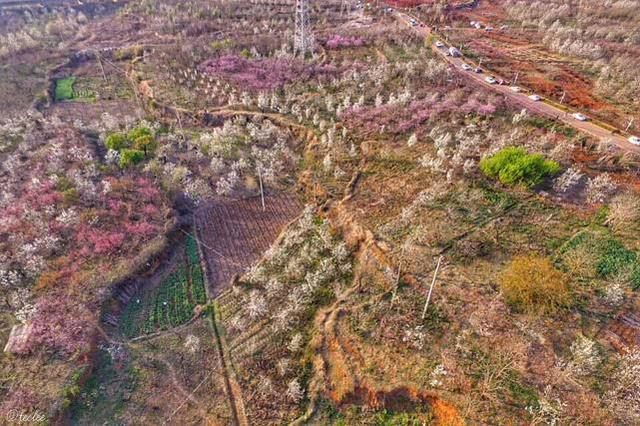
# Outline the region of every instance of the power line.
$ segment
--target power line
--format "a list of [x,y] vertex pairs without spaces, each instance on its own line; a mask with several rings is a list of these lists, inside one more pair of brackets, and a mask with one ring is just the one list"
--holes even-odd
[[199,383],[187,397],[185,397],[181,404],[173,411],[165,421],[164,424],[167,424],[171,419],[187,402],[187,401],[191,399],[195,393],[204,382],[210,377],[213,372],[209,372],[205,378]]

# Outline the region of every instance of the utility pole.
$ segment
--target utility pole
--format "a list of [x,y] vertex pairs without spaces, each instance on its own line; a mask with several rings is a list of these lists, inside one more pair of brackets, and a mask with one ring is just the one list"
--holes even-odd
[[633,125],[635,118],[631,118],[625,130],[625,132],[628,132],[632,125]]
[[264,192],[262,176],[262,165],[263,164],[259,163],[257,168],[258,168],[259,183],[260,187],[261,199],[262,208],[263,212],[266,211],[264,196]]
[[182,138],[183,144],[186,140],[179,111],[177,107],[174,106],[174,109],[178,124],[179,124],[180,131]]
[[100,67],[104,82],[105,82],[106,84],[107,80],[106,74],[100,57],[100,52],[96,50],[95,49],[95,53],[96,59]]
[[441,255],[438,260],[431,285],[429,291],[428,296],[423,309],[422,316],[422,320],[424,320],[426,316],[426,314],[431,297],[432,293],[440,267],[443,256]]
[[400,258],[398,264],[398,268],[396,278],[395,287],[392,295],[391,304],[393,304],[395,300],[397,293],[400,280],[402,263],[404,258],[404,254],[406,246],[406,243],[403,243]]
[[309,20],[309,7],[308,0],[296,0],[294,40],[294,54],[299,54],[304,57],[307,53],[312,51],[313,47],[313,36],[311,32]]

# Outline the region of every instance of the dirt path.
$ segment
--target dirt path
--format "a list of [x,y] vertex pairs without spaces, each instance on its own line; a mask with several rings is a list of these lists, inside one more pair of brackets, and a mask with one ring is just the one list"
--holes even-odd
[[225,391],[229,400],[229,404],[235,424],[241,426],[248,426],[249,424],[246,415],[242,393],[231,364],[231,360],[227,344],[220,330],[218,314],[218,306],[215,302],[211,292],[212,286],[209,277],[208,269],[206,267],[202,244],[196,222],[195,216],[193,226],[194,232],[193,237],[195,238],[204,278],[207,299],[211,304],[212,314],[209,320],[209,327],[215,340],[217,350],[224,382],[225,386]]
[[230,364],[231,360],[229,351],[224,338],[219,329],[219,321],[217,312],[218,308],[216,304],[214,304],[213,312],[210,323],[211,328],[215,336],[218,353],[221,364],[225,384],[230,406],[233,416],[235,424],[241,426],[248,426],[249,424],[244,406],[244,402],[242,394],[242,390],[237,381],[234,370]]

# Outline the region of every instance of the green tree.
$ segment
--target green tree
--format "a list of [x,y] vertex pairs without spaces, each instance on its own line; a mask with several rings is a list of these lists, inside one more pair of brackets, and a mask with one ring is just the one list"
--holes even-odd
[[149,135],[145,135],[135,139],[133,147],[137,150],[143,151],[146,157],[150,153],[152,153],[156,149],[157,145],[156,141],[153,137]]
[[120,162],[119,164],[121,168],[126,168],[139,163],[144,159],[145,155],[143,151],[132,149],[123,149],[120,154]]
[[151,130],[146,127],[142,126],[138,126],[130,130],[127,135],[127,139],[131,141],[135,141],[139,138],[145,136],[152,136],[152,134]]
[[129,143],[127,139],[124,134],[118,133],[113,133],[106,137],[105,144],[108,149],[119,151],[129,146]]

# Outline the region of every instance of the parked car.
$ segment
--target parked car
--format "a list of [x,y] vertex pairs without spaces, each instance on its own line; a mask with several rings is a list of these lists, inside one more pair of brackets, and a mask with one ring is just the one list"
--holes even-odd
[[441,41],[437,40],[435,43],[435,45],[437,48],[441,48],[445,46],[444,45]]
[[640,145],[640,137],[632,136],[631,135],[628,139],[630,143],[634,144],[635,145]]
[[586,116],[580,113],[574,113],[573,116],[576,120],[581,121],[586,121],[589,119]]
[[489,76],[488,75],[485,79],[486,82],[490,84],[494,84],[498,82],[497,81],[494,77]]
[[512,91],[516,93],[517,93],[521,92],[521,88],[517,86],[511,86],[510,89]]
[[461,70],[462,69],[466,71],[471,71],[473,68],[467,64],[465,63],[464,62],[461,66]]
[[449,55],[453,57],[461,57],[462,55],[460,51],[454,47],[450,47],[448,51]]
[[482,68],[478,67],[477,66],[474,70],[475,73],[481,73],[483,72]]
[[533,94],[528,96],[529,99],[534,101],[537,102],[541,100],[541,98],[540,96],[536,94]]

